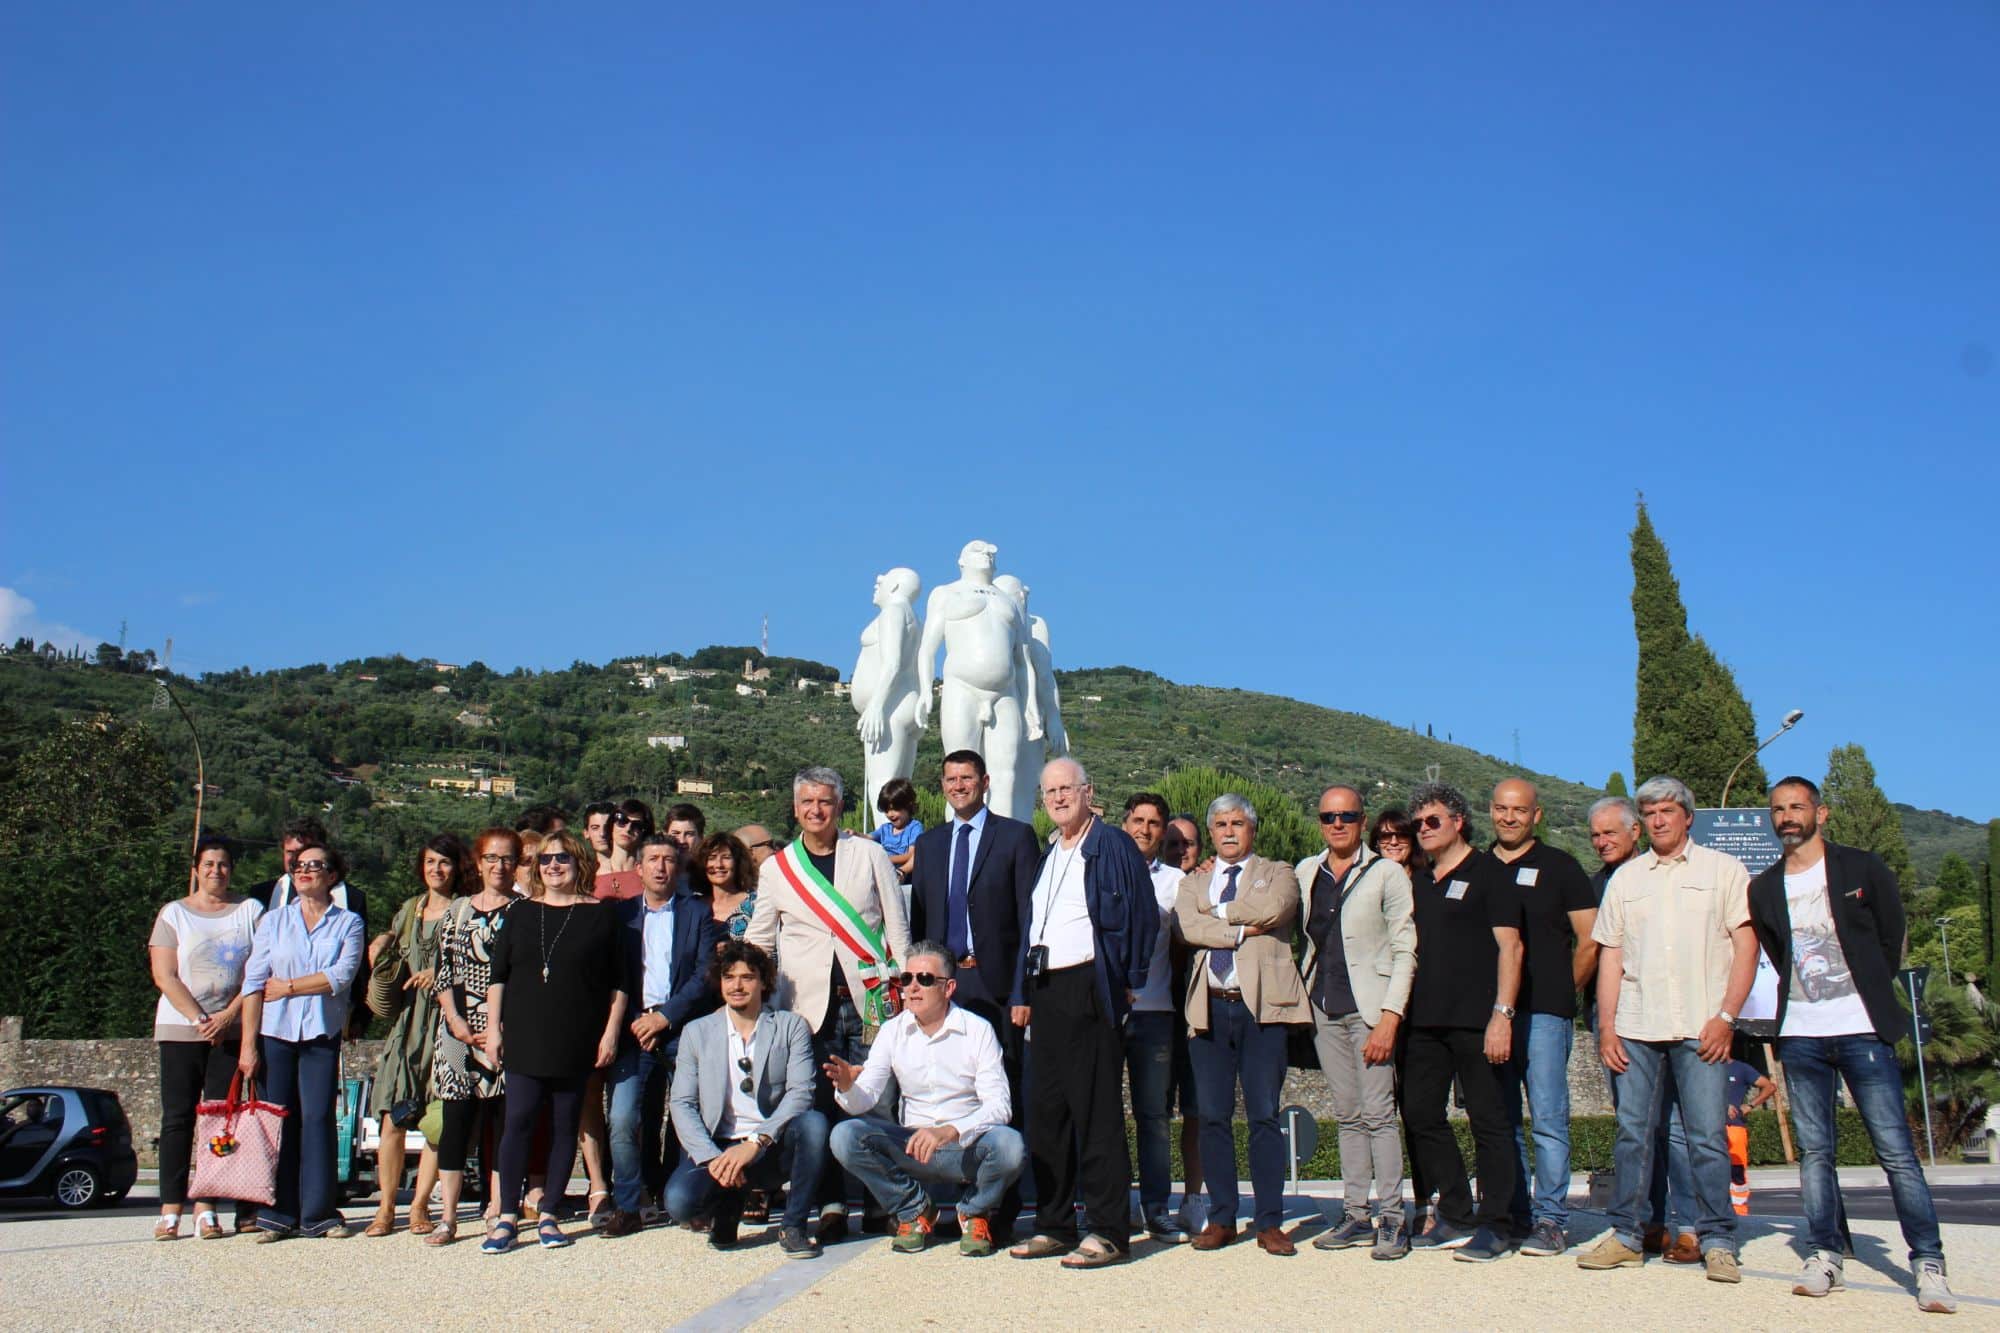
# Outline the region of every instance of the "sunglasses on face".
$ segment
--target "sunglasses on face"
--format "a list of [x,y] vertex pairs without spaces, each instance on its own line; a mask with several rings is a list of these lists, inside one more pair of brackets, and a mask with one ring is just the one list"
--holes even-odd
[[1338,810],[1334,811],[1319,811],[1318,816],[1319,820],[1323,825],[1342,824],[1350,825],[1360,823],[1364,816],[1360,811]]
[[330,864],[327,860],[314,859],[297,861],[294,867],[295,873],[304,873],[311,874],[325,872],[330,868]]
[[739,1090],[745,1093],[753,1092],[753,1085],[749,1074],[753,1064],[747,1055],[737,1059],[737,1066],[744,1076],[739,1082]]
[[625,826],[643,824],[644,821],[640,817],[620,812],[613,816],[614,823],[619,826]]
[[1387,842],[1406,843],[1411,839],[1408,832],[1399,830],[1383,829],[1377,832],[1377,842]]
[[926,988],[942,985],[948,979],[929,972],[906,972],[899,975],[898,984],[904,987],[916,986]]
[[538,854],[537,859],[539,865],[544,868],[555,866],[567,866],[573,864],[574,858],[572,854],[564,851],[553,853],[544,853]]
[[1444,817],[1433,814],[1416,818],[1413,825],[1424,830],[1435,831],[1443,826],[1446,822]]

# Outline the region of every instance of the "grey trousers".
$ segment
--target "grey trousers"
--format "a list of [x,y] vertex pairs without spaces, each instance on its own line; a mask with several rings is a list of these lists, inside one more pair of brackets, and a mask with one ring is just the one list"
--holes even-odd
[[1339,1146],[1346,1216],[1366,1219],[1370,1214],[1370,1186],[1383,1209],[1402,1208],[1403,1155],[1396,1101],[1395,1063],[1368,1065],[1361,1054],[1372,1030],[1356,1013],[1333,1019],[1314,1007],[1315,1045],[1339,1130]]

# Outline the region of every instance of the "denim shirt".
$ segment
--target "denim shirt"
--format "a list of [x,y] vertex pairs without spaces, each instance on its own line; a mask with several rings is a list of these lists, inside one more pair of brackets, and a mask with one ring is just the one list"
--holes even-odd
[[292,995],[264,1002],[260,1030],[262,1035],[295,1043],[341,1033],[347,1018],[351,996],[350,987],[363,957],[364,925],[359,914],[332,904],[315,928],[307,929],[301,904],[295,899],[260,918],[244,980],[244,993],[260,991],[271,977],[297,978],[323,972],[333,987],[330,995]]

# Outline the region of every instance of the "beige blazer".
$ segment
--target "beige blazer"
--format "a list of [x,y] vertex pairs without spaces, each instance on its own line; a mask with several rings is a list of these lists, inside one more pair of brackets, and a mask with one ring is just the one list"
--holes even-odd
[[[1297,878],[1289,866],[1252,854],[1238,879],[1237,896],[1228,906],[1227,923],[1215,916],[1209,906],[1209,889],[1214,872],[1199,872],[1183,878],[1176,898],[1175,921],[1180,934],[1192,948],[1184,1013],[1193,1032],[1209,1028],[1209,949],[1236,947],[1236,969],[1245,1004],[1260,1023],[1309,1023],[1311,1019],[1303,982],[1293,959],[1291,941],[1299,917],[1300,897]],[[1251,924],[1268,933],[1247,937],[1237,946],[1237,927]]]
[[[1383,1011],[1404,1015],[1417,964],[1417,932],[1414,924],[1412,883],[1402,866],[1362,846],[1338,917],[1349,980],[1361,1019],[1371,1028],[1380,1023]],[[1310,917],[1312,888],[1327,855],[1324,851],[1297,864],[1296,878],[1302,901],[1301,920]],[[1310,996],[1317,964],[1316,947],[1307,935],[1301,970]]]
[[[825,923],[795,894],[773,856],[760,868],[756,903],[744,939],[776,955],[780,982],[773,1007],[793,1010],[817,1032],[829,1008],[831,969],[837,955],[849,989],[858,1001],[864,989],[851,957],[837,946]],[[881,935],[897,965],[907,958],[911,945],[898,872],[883,847],[869,839],[843,834],[836,844],[833,886],[866,922]]]

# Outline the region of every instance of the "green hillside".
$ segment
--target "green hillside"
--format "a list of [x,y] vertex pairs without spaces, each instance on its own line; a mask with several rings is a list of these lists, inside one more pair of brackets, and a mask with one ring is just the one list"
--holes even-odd
[[[428,832],[510,822],[526,802],[548,800],[572,809],[586,800],[635,794],[663,808],[683,778],[712,782],[715,793],[692,797],[716,823],[788,822],[790,773],[806,763],[831,763],[858,785],[860,764],[851,703],[835,694],[836,669],[797,659],[770,659],[768,679],[743,680],[744,648],[714,647],[693,655],[641,656],[606,667],[578,663],[563,671],[495,673],[477,662],[442,670],[435,662],[376,658],[255,673],[245,670],[174,682],[202,732],[208,785],[207,822],[247,844],[246,874],[271,866],[270,832],[289,813],[323,810],[365,882],[409,884],[406,857]],[[1512,770],[1500,760],[1378,720],[1266,694],[1177,684],[1144,670],[1114,667],[1059,673],[1073,746],[1111,805],[1176,769],[1206,765],[1269,784],[1305,803],[1332,779],[1361,785],[1374,808],[1398,800],[1434,766],[1482,807],[1484,791]],[[153,677],[95,666],[50,664],[16,655],[0,658],[0,763],[8,763],[57,719],[103,713],[148,723],[185,786],[181,804],[191,805],[194,759],[186,728],[174,713],[155,710]],[[1929,876],[1947,851],[1983,861],[1983,826],[1945,814],[1901,808],[1919,873]],[[1596,789],[1535,774],[1541,785],[1552,839],[1590,861],[1583,818]],[[437,789],[498,775],[517,779],[514,796],[496,797]],[[919,773],[935,771],[940,746],[931,732],[919,751]],[[679,749],[647,738],[684,737]],[[709,673],[670,681],[668,671]]]

